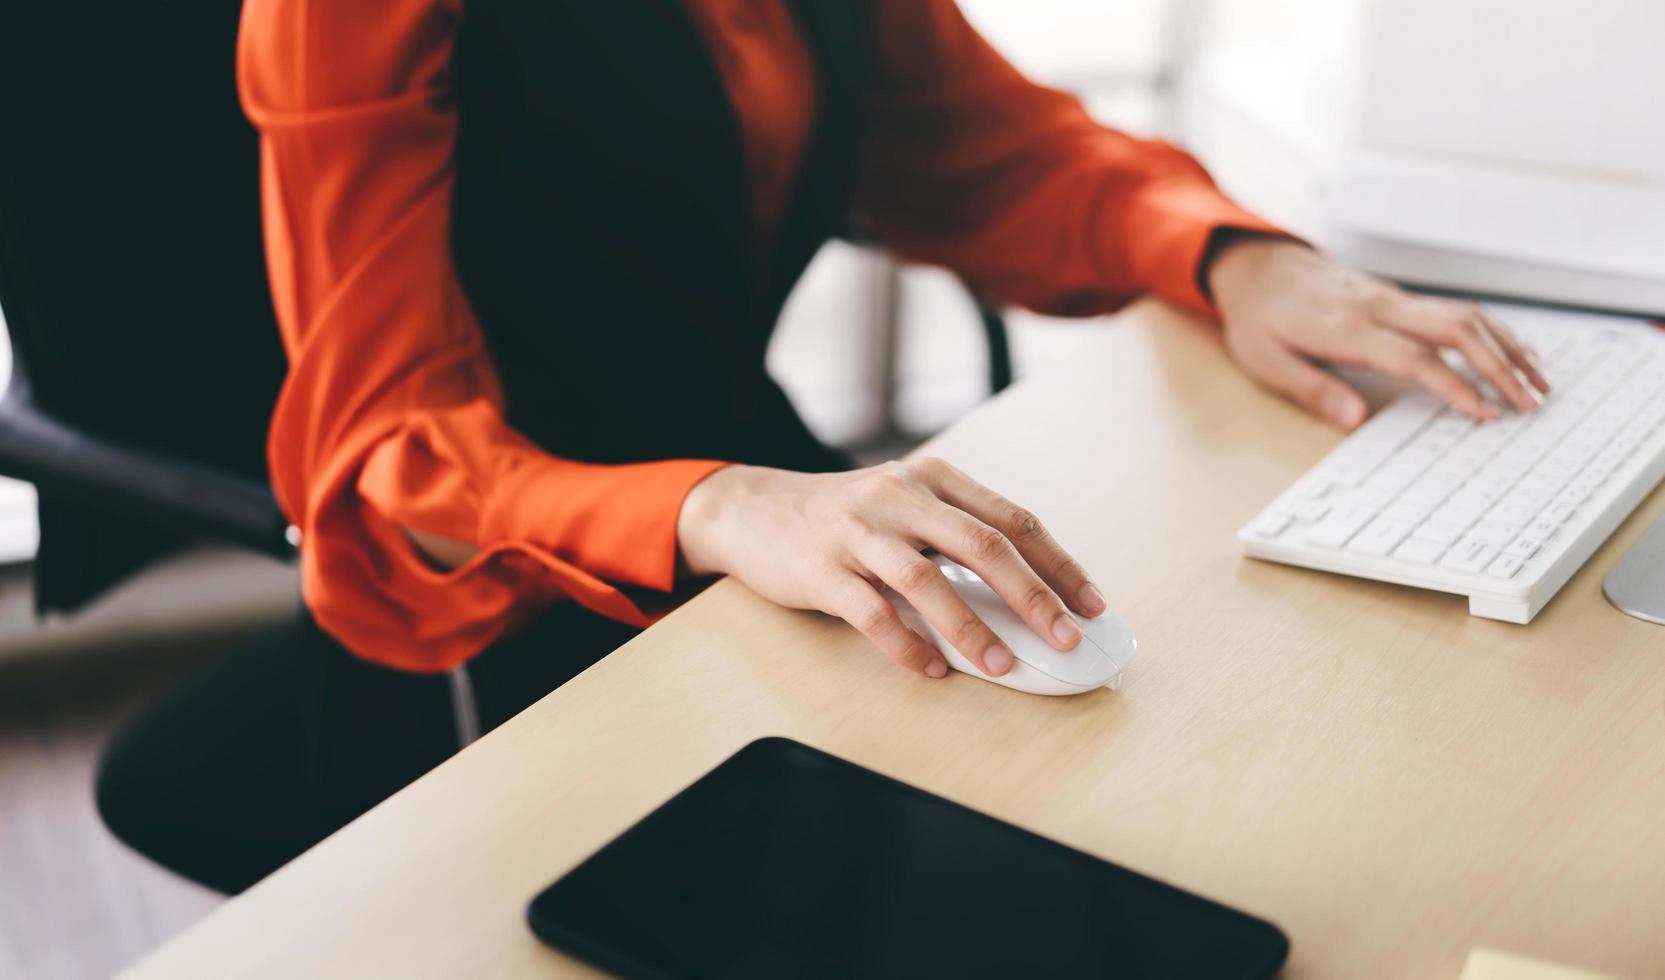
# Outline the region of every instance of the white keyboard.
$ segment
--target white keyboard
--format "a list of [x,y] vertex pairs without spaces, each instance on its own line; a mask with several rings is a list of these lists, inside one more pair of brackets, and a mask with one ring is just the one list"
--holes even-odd
[[1497,309],[1498,315],[1538,350],[1553,390],[1539,410],[1476,424],[1423,391],[1408,392],[1381,410],[1238,533],[1246,555],[1349,575],[1466,595],[1473,615],[1524,624],[1531,620],[1665,474],[1665,336],[1614,319],[1512,308]]

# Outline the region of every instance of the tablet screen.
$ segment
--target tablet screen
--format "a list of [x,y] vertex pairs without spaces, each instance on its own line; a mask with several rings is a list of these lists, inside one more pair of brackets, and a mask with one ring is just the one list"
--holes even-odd
[[777,738],[753,742],[537,896],[528,912],[533,929],[549,944],[610,971],[632,977],[1038,977],[1243,978],[1272,976],[1288,951],[1284,936],[1269,924],[1080,852],[797,743]]

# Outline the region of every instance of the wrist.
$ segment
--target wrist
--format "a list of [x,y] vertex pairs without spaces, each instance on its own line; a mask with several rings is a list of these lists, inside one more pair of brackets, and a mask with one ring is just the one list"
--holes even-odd
[[1218,307],[1226,296],[1236,292],[1240,284],[1248,283],[1260,278],[1270,263],[1292,252],[1312,253],[1310,246],[1292,239],[1262,232],[1222,229],[1217,243],[1210,248],[1203,277],[1207,295]]
[[687,574],[698,577],[729,574],[723,544],[729,537],[725,528],[729,526],[745,484],[747,473],[752,467],[734,464],[715,470],[693,486],[685,497],[677,519],[677,540],[680,565]]

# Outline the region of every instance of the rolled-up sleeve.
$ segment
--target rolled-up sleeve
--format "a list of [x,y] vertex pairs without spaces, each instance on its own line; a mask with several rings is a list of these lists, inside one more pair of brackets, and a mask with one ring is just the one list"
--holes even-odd
[[[461,662],[551,602],[571,600],[612,618],[643,625],[669,605],[677,568],[676,522],[683,498],[721,462],[685,459],[607,467],[559,458],[542,451],[504,421],[502,389],[449,252],[456,112],[447,81],[460,0],[368,0],[336,3],[248,0],[239,38],[238,73],[242,104],[261,136],[261,187],[270,281],[290,367],[270,429],[269,461],[276,494],[287,515],[301,530],[303,597],[320,625],[357,655],[408,670],[442,670]],[[407,527],[470,543],[479,553],[461,568],[439,571],[411,544]]]

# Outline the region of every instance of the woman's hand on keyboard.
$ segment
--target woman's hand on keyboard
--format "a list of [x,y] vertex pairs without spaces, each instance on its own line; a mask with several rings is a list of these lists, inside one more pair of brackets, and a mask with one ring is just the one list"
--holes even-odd
[[1481,421],[1499,418],[1500,407],[1473,381],[1447,364],[1442,352],[1454,349],[1503,402],[1522,412],[1537,408],[1550,387],[1537,366],[1535,353],[1478,305],[1457,300],[1419,296],[1335,263],[1305,245],[1280,238],[1250,236],[1228,241],[1215,252],[1206,271],[1208,285],[1222,317],[1226,344],[1232,355],[1252,377],[1347,431],[1363,422],[1367,409],[1363,396],[1315,362],[1368,367],[1419,383],[1459,410]]

